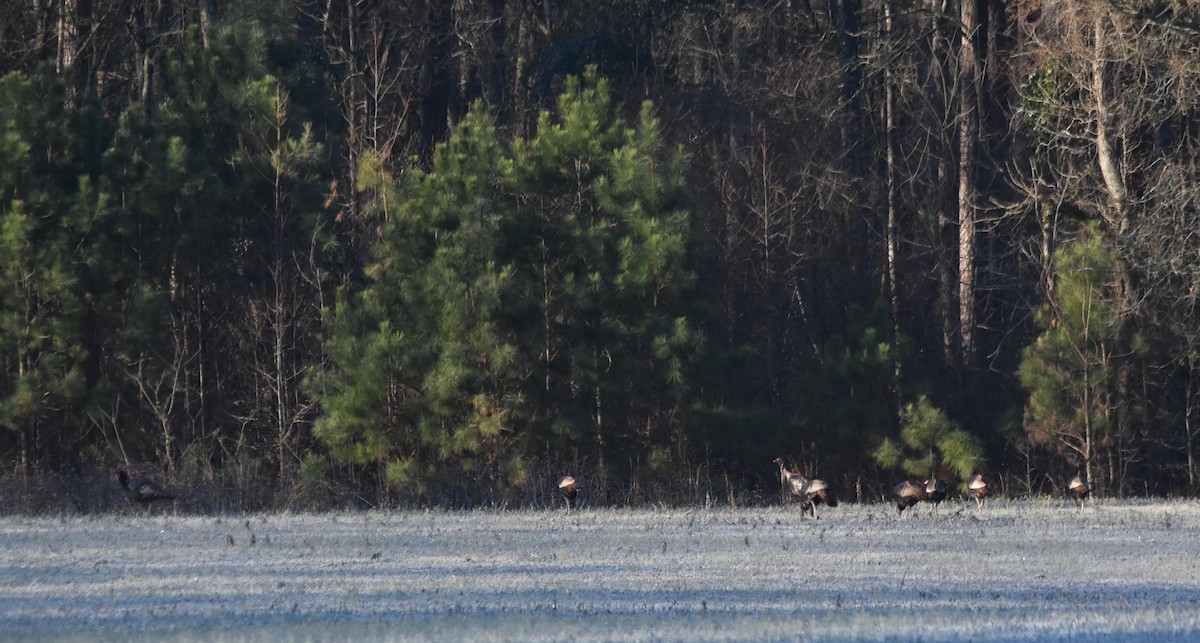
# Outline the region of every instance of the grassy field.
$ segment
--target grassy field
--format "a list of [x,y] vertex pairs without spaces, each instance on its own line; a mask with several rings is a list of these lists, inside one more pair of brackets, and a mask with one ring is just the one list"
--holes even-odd
[[979,515],[973,505],[945,502],[936,518],[924,507],[901,520],[890,505],[845,506],[824,511],[821,520],[802,519],[796,508],[661,510],[582,510],[574,512],[373,512],[199,517],[153,512],[74,518],[0,517],[0,638],[28,640],[127,640],[131,638],[190,640],[646,640],[1091,640],[1136,641],[1200,640],[1200,504],[1193,502],[1103,502],[1079,512],[1064,502],[997,502]]

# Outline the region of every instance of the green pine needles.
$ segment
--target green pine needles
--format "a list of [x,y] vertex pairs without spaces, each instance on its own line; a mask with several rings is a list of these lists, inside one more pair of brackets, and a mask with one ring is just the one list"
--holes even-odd
[[906,405],[902,417],[900,442],[886,437],[873,454],[879,465],[892,469],[899,468],[907,475],[922,477],[938,477],[951,474],[964,484],[982,462],[982,449],[975,437],[970,434],[922,395],[916,402]]
[[1126,336],[1127,312],[1122,304],[1123,287],[1119,263],[1107,237],[1096,224],[1088,223],[1055,253],[1054,284],[1047,303],[1038,309],[1036,318],[1040,332],[1035,341],[1024,349],[1017,375],[1030,396],[1025,430],[1033,443],[1050,447],[1093,480],[1092,461],[1110,455],[1122,442],[1116,419],[1119,394],[1119,363],[1146,350],[1139,335]]
[[631,461],[623,453],[654,451],[679,435],[678,418],[689,398],[690,367],[704,344],[694,317],[697,295],[692,264],[696,237],[680,152],[665,145],[649,102],[630,124],[594,68],[581,78],[570,78],[554,112],[542,112],[533,138],[503,140],[490,113],[478,103],[436,150],[430,167],[395,179],[379,159],[367,158],[360,167],[362,185],[387,220],[361,291],[343,294],[330,317],[332,367],[311,380],[325,410],[314,431],[339,461],[381,464],[391,485],[417,493],[454,482],[461,473],[505,488],[529,485],[534,458],[590,462],[595,466]]

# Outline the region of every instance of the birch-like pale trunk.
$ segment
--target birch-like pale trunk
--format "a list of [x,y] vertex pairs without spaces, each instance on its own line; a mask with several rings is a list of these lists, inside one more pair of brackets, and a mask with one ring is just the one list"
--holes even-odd
[[1109,109],[1106,96],[1107,88],[1105,51],[1106,47],[1105,14],[1099,11],[1094,20],[1094,51],[1091,62],[1092,80],[1092,92],[1095,110],[1096,128],[1096,145],[1097,161],[1109,200],[1110,222],[1117,232],[1124,233],[1129,225],[1125,212],[1126,190],[1111,133],[1113,119]]
[[[901,335],[900,326],[899,295],[897,283],[897,212],[896,157],[895,100],[895,88],[891,65],[885,65],[884,71],[885,111],[886,181],[886,226],[887,286],[893,325],[893,340],[897,341]],[[893,14],[891,0],[885,0],[883,4],[885,36],[890,50],[893,36]],[[901,380],[901,362],[898,358],[894,363],[893,386],[898,393]],[[896,394],[897,404],[900,397]]]
[[958,212],[959,222],[958,249],[958,286],[960,356],[964,364],[969,362],[974,351],[975,299],[975,258],[976,230],[974,173],[977,153],[977,137],[979,124],[978,93],[979,76],[975,40],[978,24],[975,0],[962,0],[960,13],[962,33],[959,61],[959,160]]

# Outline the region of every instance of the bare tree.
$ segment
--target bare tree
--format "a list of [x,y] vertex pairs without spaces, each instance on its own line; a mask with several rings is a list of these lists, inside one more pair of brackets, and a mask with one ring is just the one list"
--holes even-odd
[[[1115,318],[1121,329],[1111,355],[1117,382],[1106,407],[1112,410],[1114,429],[1101,455],[1108,479],[1125,486],[1131,460],[1138,458],[1140,440],[1158,440],[1159,430],[1141,420],[1156,374],[1140,364],[1146,353],[1142,337],[1155,335],[1164,310],[1182,314],[1180,288],[1190,287],[1180,268],[1190,262],[1174,248],[1172,239],[1187,238],[1192,232],[1174,213],[1194,207],[1194,197],[1181,187],[1194,179],[1194,132],[1178,125],[1194,118],[1196,78],[1193,62],[1199,45],[1195,8],[1172,3],[1134,2],[1019,2],[1017,13],[1025,55],[1023,99],[1017,126],[1029,131],[1032,153],[1026,183],[1040,193],[1038,202],[1057,204],[1040,216],[1045,225],[1056,212],[1066,211],[1077,217],[1102,221],[1118,260],[1114,286],[1119,304]],[[1185,357],[1181,363],[1185,379],[1190,368]],[[1185,409],[1183,434],[1189,433]]]

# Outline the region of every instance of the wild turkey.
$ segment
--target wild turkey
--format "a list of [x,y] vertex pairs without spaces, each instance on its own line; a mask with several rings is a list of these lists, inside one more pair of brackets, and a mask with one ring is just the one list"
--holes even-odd
[[833,492],[823,480],[817,479],[806,480],[802,487],[800,494],[806,504],[802,506],[802,510],[807,509],[815,519],[820,519],[816,507],[823,503],[827,506],[832,508],[838,506],[838,502]]
[[778,465],[780,472],[780,479],[782,484],[794,495],[799,496],[806,480],[804,477],[797,473],[792,472],[788,470],[782,458],[777,458],[772,462]]
[[784,458],[775,458],[772,462],[779,465],[779,479],[780,483],[789,489],[791,489],[792,495],[800,495],[800,490],[804,485],[804,476],[799,474],[795,474],[787,470],[787,466],[784,462]]
[[947,489],[944,481],[934,478],[925,481],[925,501],[933,505],[931,512],[935,511],[940,502],[947,496]]
[[1068,491],[1076,502],[1080,511],[1082,510],[1084,502],[1090,495],[1090,488],[1082,476],[1077,474],[1070,482],[1068,486]]
[[823,503],[830,507],[837,507],[838,503],[836,497],[825,481],[818,479],[808,479],[800,474],[787,469],[781,457],[773,461],[780,467],[781,482],[787,486],[793,495],[801,498],[801,507],[802,515],[806,512],[811,513],[812,517],[818,520],[817,506]]
[[981,474],[976,474],[968,481],[968,490],[971,497],[974,498],[977,504],[977,510],[981,511],[986,499],[990,494],[989,487]]
[[566,505],[566,510],[568,514],[573,507],[578,493],[578,487],[575,479],[571,476],[564,476],[558,482],[557,489],[559,494],[564,498]]
[[142,503],[147,503],[157,500],[175,500],[174,496],[167,493],[155,482],[147,478],[132,478],[123,470],[118,470],[118,480],[126,496],[132,501]]
[[904,510],[912,507],[925,499],[925,487],[907,481],[900,483],[893,488],[892,493],[898,508],[899,515],[903,515]]

